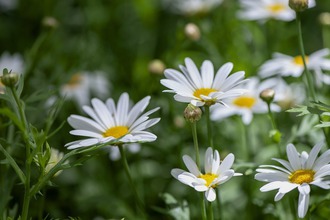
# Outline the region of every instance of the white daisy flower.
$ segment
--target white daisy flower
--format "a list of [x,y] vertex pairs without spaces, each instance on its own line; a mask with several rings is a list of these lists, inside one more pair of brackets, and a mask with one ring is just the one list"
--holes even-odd
[[243,77],[244,79],[245,71],[240,71],[229,75],[233,68],[233,64],[229,62],[223,65],[218,71],[214,78],[214,68],[212,62],[207,60],[203,62],[200,73],[195,64],[190,58],[186,58],[185,61],[186,67],[181,65],[179,67],[183,73],[173,69],[166,69],[164,74],[167,79],[162,79],[160,83],[169,88],[171,90],[164,90],[164,92],[177,93],[174,97],[175,100],[181,102],[190,103],[196,106],[211,105],[218,103],[224,104],[223,99],[231,97],[235,97],[242,94],[246,91],[244,90],[236,88],[240,83],[244,82]]
[[317,156],[321,149],[323,144],[321,143],[315,145],[309,154],[306,152],[298,153],[294,145],[289,143],[287,146],[287,153],[288,161],[274,158],[274,160],[280,163],[283,167],[271,165],[263,165],[255,171],[259,172],[255,175],[255,179],[261,181],[270,182],[260,188],[260,192],[265,192],[279,189],[273,200],[278,201],[287,193],[297,188],[299,192],[298,209],[298,214],[299,218],[303,218],[308,210],[310,193],[311,190],[310,185],[317,186],[324,189],[330,189],[330,182],[324,179],[326,177],[330,175],[330,150],[325,151],[318,159]]
[[220,156],[218,150],[213,151],[210,146],[205,153],[205,172],[204,174],[200,172],[196,164],[190,156],[186,155],[183,156],[183,160],[189,172],[176,168],[171,170],[172,176],[177,179],[181,182],[193,188],[197,191],[201,192],[205,192],[206,199],[210,202],[214,201],[216,198],[216,194],[215,189],[217,186],[226,182],[232,177],[242,175],[238,173],[235,173],[234,169],[229,169],[232,167],[234,160],[234,154],[229,154],[220,162]]
[[[302,57],[299,55],[294,57],[279,53],[274,53],[273,58],[267,61],[260,67],[259,71],[259,75],[264,78],[269,77],[275,75],[299,77],[303,74],[304,68]],[[315,52],[306,57],[306,64],[309,70],[313,71],[316,76],[316,81],[319,86],[323,83],[330,84],[330,76],[325,74],[324,74],[322,70],[330,70],[330,59],[326,57],[330,55],[330,49],[323,49]]]
[[16,0],[0,0],[0,11],[5,11],[15,9],[17,6],[18,1]]
[[163,0],[165,7],[168,7],[175,13],[181,14],[189,16],[197,14],[206,13],[210,11],[214,8],[220,5],[223,1],[224,0],[183,0],[185,1],[179,0]]
[[109,98],[105,103],[96,98],[92,99],[92,107],[88,106],[83,106],[83,109],[92,119],[78,115],[71,115],[68,119],[69,124],[75,129],[69,132],[73,135],[87,137],[87,139],[79,140],[69,143],[65,145],[68,149],[72,149],[107,143],[114,145],[139,142],[150,142],[156,140],[157,136],[144,130],[159,122],[160,118],[149,119],[149,115],[160,109],[156,108],[141,115],[148,105],[150,100],[150,96],[145,97],[132,107],[127,93],[123,93],[120,97],[117,106],[115,104],[113,99]]
[[[268,107],[266,103],[259,97],[261,92],[265,89],[273,87],[270,83],[266,82],[260,83],[258,77],[251,77],[247,82],[240,85],[239,88],[245,89],[247,92],[240,96],[233,98],[227,99],[226,102],[227,106],[219,105],[215,105],[211,107],[211,119],[217,121],[222,120],[233,115],[240,115],[244,124],[250,124],[253,118],[253,114],[268,113]],[[279,106],[275,105],[276,104],[271,103],[271,111],[278,111],[280,110]]]
[[60,90],[60,95],[66,98],[75,100],[79,106],[86,105],[88,104],[90,100],[91,94],[99,98],[105,98],[108,94],[110,86],[108,81],[105,76],[105,74],[99,71],[93,72],[88,72],[84,71],[84,72],[74,74],[67,83],[62,86]]
[[[238,12],[238,16],[240,19],[249,20],[254,20],[265,21],[269,19],[273,19],[285,21],[290,21],[295,19],[295,11],[294,11],[290,8],[288,4],[288,0],[240,0],[240,5],[241,3],[242,10]],[[315,0],[309,0],[309,8],[315,6]]]

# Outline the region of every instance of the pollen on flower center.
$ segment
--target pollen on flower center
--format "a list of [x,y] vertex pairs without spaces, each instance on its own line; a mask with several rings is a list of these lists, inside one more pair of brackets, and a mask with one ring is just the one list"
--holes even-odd
[[292,183],[301,184],[305,183],[309,183],[313,181],[314,179],[314,177],[315,171],[311,170],[296,170],[290,175],[289,180]]
[[207,174],[202,174],[198,177],[204,179],[206,182],[205,186],[206,185],[208,187],[210,186],[214,179],[218,177],[217,175],[210,173],[205,173]]
[[108,129],[103,133],[103,137],[111,137],[118,138],[123,136],[128,133],[128,127],[124,126],[114,126],[116,127],[112,127]]
[[286,8],[285,7],[283,4],[277,3],[278,4],[274,4],[270,5],[267,7],[269,11],[273,12],[274,13],[278,13]]
[[[302,56],[297,56],[293,58],[293,62],[298,65],[301,66],[305,65],[303,63],[303,61]],[[308,56],[305,56],[306,65],[308,62]]]
[[210,93],[214,92],[218,91],[217,90],[210,88],[202,88],[195,90],[195,92],[193,94],[194,96],[200,98],[198,99],[202,99],[201,96],[201,95],[208,96]]
[[239,97],[235,99],[234,98],[233,104],[240,107],[251,108],[253,107],[256,101],[257,100],[253,97],[247,96],[241,96]]

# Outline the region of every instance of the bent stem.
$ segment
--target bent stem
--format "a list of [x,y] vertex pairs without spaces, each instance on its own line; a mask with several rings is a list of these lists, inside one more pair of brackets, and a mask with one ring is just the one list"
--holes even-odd
[[125,172],[127,176],[132,189],[133,189],[134,194],[136,203],[141,214],[145,217],[145,208],[144,204],[141,199],[140,199],[138,194],[133,180],[131,174],[130,170],[126,157],[126,155],[124,147],[122,145],[118,145],[119,151],[120,151],[122,164],[124,167]]

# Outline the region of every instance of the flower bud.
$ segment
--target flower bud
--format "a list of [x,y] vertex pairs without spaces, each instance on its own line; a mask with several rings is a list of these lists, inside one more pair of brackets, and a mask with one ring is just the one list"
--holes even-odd
[[163,74],[164,71],[166,67],[164,63],[160,60],[159,59],[155,59],[153,60],[149,63],[148,68],[149,72],[155,74],[159,75]]
[[19,77],[20,76],[16,73],[8,72],[7,68],[6,70],[5,68],[3,71],[3,76],[1,76],[1,80],[2,84],[8,87],[13,87],[17,84]]
[[280,143],[282,134],[276,129],[273,130],[272,129],[269,133],[269,136],[274,143]]
[[319,20],[321,24],[326,26],[330,26],[330,13],[328,12],[324,12],[319,15]]
[[201,36],[199,27],[195,24],[193,23],[189,23],[185,26],[184,30],[186,37],[193,41],[197,41],[200,39],[200,35]]
[[190,123],[196,122],[200,120],[202,115],[202,112],[200,108],[195,106],[191,104],[187,104],[189,105],[185,108],[184,113],[184,117],[187,121],[192,122]]
[[262,91],[259,96],[260,96],[261,99],[268,104],[272,102],[274,98],[275,94],[275,91],[272,89],[266,89]]
[[[56,166],[59,161],[63,158],[64,155],[65,154],[56,149],[52,148],[50,150],[50,155],[49,159],[45,168],[45,172],[47,173],[55,166]],[[61,172],[61,170],[57,172],[53,175],[55,176],[59,175]]]
[[289,4],[290,8],[297,12],[299,12],[303,11],[308,8],[308,5],[309,1],[307,0],[289,0]]
[[42,21],[42,25],[47,28],[53,29],[57,28],[59,24],[57,20],[53,17],[47,16],[48,17],[44,17]]

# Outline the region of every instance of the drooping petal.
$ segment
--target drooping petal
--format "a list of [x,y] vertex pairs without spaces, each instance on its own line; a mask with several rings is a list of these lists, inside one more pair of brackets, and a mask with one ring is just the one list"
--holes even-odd
[[215,191],[211,186],[205,193],[205,198],[210,202],[212,202],[216,199],[216,195]]
[[184,163],[187,168],[189,171],[190,172],[197,177],[201,174],[196,164],[190,156],[186,155],[184,155],[183,158]]

